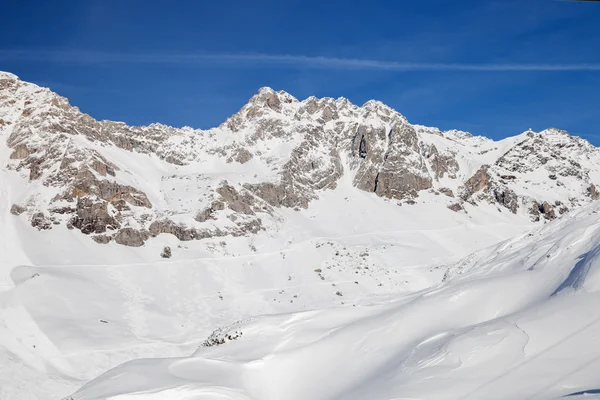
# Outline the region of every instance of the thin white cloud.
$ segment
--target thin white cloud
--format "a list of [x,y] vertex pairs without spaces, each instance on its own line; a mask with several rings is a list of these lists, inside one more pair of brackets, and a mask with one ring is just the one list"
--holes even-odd
[[62,50],[0,50],[0,61],[23,61],[45,63],[83,64],[87,65],[102,64],[183,64],[196,65],[225,64],[242,67],[250,65],[257,65],[273,67],[344,70],[417,71],[479,71],[483,72],[522,71],[600,71],[600,63],[551,64],[493,63],[431,63],[388,61],[352,58],[343,58],[297,55],[255,54],[250,53],[234,54],[182,53],[139,53]]

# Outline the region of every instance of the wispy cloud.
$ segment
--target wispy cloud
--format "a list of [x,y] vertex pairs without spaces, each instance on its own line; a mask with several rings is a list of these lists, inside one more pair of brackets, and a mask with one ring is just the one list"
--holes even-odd
[[534,71],[600,71],[600,63],[552,64],[541,63],[537,64],[509,63],[433,63],[392,61],[352,58],[341,58],[318,56],[275,54],[243,53],[239,54],[179,53],[156,52],[146,53],[125,53],[90,51],[60,50],[28,50],[0,49],[0,61],[10,61],[93,65],[100,64],[166,64],[197,65],[226,64],[236,67],[255,65],[285,68],[301,68],[347,70],[369,70],[409,72],[414,71],[471,71],[487,72]]

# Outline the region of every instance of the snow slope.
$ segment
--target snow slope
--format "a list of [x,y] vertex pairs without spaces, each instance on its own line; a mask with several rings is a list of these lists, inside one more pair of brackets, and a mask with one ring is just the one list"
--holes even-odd
[[[554,129],[538,133],[528,132],[496,142],[462,132],[411,125],[403,115],[375,100],[358,107],[345,99],[311,98],[301,101],[286,93],[264,88],[221,126],[205,131],[156,125],[132,128],[121,122],[97,121],[54,93],[0,71],[0,399],[37,400],[62,398],[76,392],[74,398],[224,398],[281,399],[386,398],[413,393],[418,398],[457,398],[523,355],[510,346],[521,346],[526,335],[505,319],[518,314],[536,330],[536,315],[526,313],[546,307],[558,316],[562,297],[579,300],[582,314],[591,300],[577,282],[574,295],[546,295],[574,262],[568,260],[570,241],[558,244],[565,264],[541,266],[532,273],[522,271],[526,254],[540,252],[532,237],[522,235],[509,244],[471,254],[559,218],[545,229],[543,244],[581,224],[590,224],[583,236],[593,239],[594,226],[582,210],[570,223],[570,215],[600,197],[600,151],[586,141]],[[458,380],[456,392],[431,384],[429,378]],[[117,366],[112,380],[98,379],[78,391],[86,383]],[[197,348],[210,336],[209,343],[228,341],[224,346]],[[572,393],[599,386],[573,384]],[[167,245],[173,257],[160,258]],[[237,329],[244,337],[229,341]],[[467,361],[487,366],[479,371]],[[283,385],[270,384],[275,376]]]
[[250,318],[219,334],[226,339],[224,344],[200,348],[190,357],[132,361],[110,371],[86,385],[73,395],[72,399],[262,399],[548,399],[600,389],[600,353],[596,346],[600,328],[600,312],[597,306],[600,299],[600,226],[597,221],[600,205],[594,203],[573,215],[479,252],[449,268],[446,282],[430,289],[361,306]]
[[[188,356],[218,327],[256,316],[370,304],[426,288],[441,281],[445,271],[440,265],[530,228],[532,224],[512,214],[473,207],[469,214],[448,212],[444,205],[434,208],[427,202],[401,207],[343,184],[325,194],[306,211],[281,210],[278,232],[265,232],[249,237],[207,239],[203,241],[179,242],[175,237],[163,236],[152,239],[139,249],[112,244],[100,245],[73,231],[58,227],[48,231],[32,230],[22,219],[12,217],[5,208],[2,213],[7,219],[3,227],[11,232],[5,253],[12,258],[2,260],[5,285],[0,295],[0,348],[5,356],[0,364],[0,399],[60,399],[107,370],[137,357]],[[172,259],[157,259],[157,255],[166,243],[175,250]]]

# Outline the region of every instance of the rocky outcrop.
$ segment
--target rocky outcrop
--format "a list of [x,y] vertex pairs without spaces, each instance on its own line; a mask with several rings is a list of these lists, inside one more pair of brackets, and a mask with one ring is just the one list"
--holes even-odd
[[240,194],[233,186],[231,186],[225,181],[216,191],[220,196],[220,204],[225,203],[229,209],[242,214],[254,215],[255,199],[250,193],[244,193]]
[[38,212],[34,214],[33,213],[31,220],[31,226],[38,229],[39,230],[47,230],[52,228],[52,223],[50,219],[43,213],[42,212]]
[[488,172],[489,169],[489,165],[483,165],[475,174],[466,181],[462,188],[461,198],[464,200],[468,199],[476,193],[482,191],[490,189],[491,176]]
[[553,206],[548,203],[549,202],[544,202],[540,207],[540,213],[544,215],[547,219],[551,220],[556,218],[556,213]]
[[171,258],[172,254],[171,248],[169,246],[165,246],[163,249],[163,250],[160,255],[163,258]]
[[447,206],[447,208],[451,210],[456,212],[463,211],[465,211],[464,210],[463,206],[459,203],[453,203]]
[[558,208],[558,214],[560,215],[564,214],[570,210],[562,204],[562,202],[558,201],[553,205],[546,201],[540,203],[536,201],[533,201],[529,210],[531,216],[533,221],[540,221],[542,217],[546,220],[552,220],[558,217],[557,210]]
[[517,210],[519,206],[518,201],[518,196],[511,190],[507,188],[502,188],[501,187],[492,189],[495,201],[510,210],[512,213],[516,214]]
[[461,197],[464,201],[468,201],[474,203],[479,199],[484,199],[488,201],[497,203],[502,206],[508,209],[513,213],[517,213],[519,206],[519,196],[512,190],[505,185],[494,180],[489,171],[491,166],[487,165],[483,165],[472,177],[467,180],[461,189]]
[[593,200],[596,200],[600,198],[600,193],[595,185],[592,183],[587,189],[587,193],[589,197]]
[[10,159],[23,159],[27,158],[30,154],[30,152],[26,145],[22,144],[16,146],[10,156]]
[[[494,141],[459,131],[444,131],[410,124],[401,114],[377,101],[370,101],[359,107],[342,98],[309,98],[301,102],[285,92],[262,88],[248,103],[218,128],[202,131],[189,128],[174,128],[159,124],[135,127],[120,122],[98,121],[71,105],[68,100],[49,91],[21,81],[13,75],[0,73],[0,129],[8,139],[6,143],[10,149],[7,169],[30,180],[21,203],[28,207],[10,209],[15,216],[24,213],[36,228],[49,229],[55,224],[67,224],[68,228],[81,230],[99,243],[112,242],[139,247],[150,237],[166,233],[183,240],[198,240],[211,237],[250,235],[277,224],[276,207],[305,209],[325,191],[335,189],[343,176],[358,189],[384,198],[401,200],[397,204],[414,204],[423,191],[441,195],[433,201],[456,212],[473,205],[491,204],[518,214],[520,209],[530,210],[533,219],[547,220],[600,197],[600,192],[591,178],[600,172],[600,152],[586,141],[555,129],[518,136],[502,155]],[[164,176],[143,173],[146,166],[138,163],[146,163]],[[553,192],[552,203],[533,193]],[[465,166],[477,169],[473,176],[466,176]]]
[[352,154],[357,170],[354,181],[355,186],[362,190],[373,192],[382,197],[401,199],[409,197],[415,197],[419,191],[431,188],[433,180],[428,172],[426,164],[419,152],[417,135],[414,129],[406,122],[400,118],[395,118],[389,133],[384,126],[375,127],[364,125],[359,126],[352,140]]
[[118,231],[114,238],[115,242],[119,244],[128,246],[133,247],[138,247],[142,246],[149,237],[149,233],[145,231],[141,231],[128,227],[122,229]]
[[102,234],[98,235],[96,235],[92,236],[92,238],[96,243],[103,244],[107,244],[111,241],[113,240],[113,236]]
[[121,226],[114,217],[108,213],[107,202],[95,202],[89,198],[80,198],[77,200],[76,213],[70,221],[72,226],[82,231],[82,233],[87,234],[95,233],[97,234],[106,232],[108,230],[116,230]]
[[459,170],[459,165],[454,154],[444,154],[440,153],[435,145],[429,144],[421,143],[420,149],[423,156],[427,161],[433,174],[434,179],[437,180],[446,176],[452,179],[456,179],[456,174]]
[[263,200],[270,205],[274,207],[307,208],[309,202],[313,197],[302,188],[298,187],[291,182],[287,180],[286,181],[278,184],[268,182],[257,184],[247,184],[243,186],[255,195]]
[[253,158],[253,154],[251,152],[244,148],[237,148],[233,153],[227,160],[228,162],[232,162],[234,161],[241,164],[244,164],[249,161]]
[[114,181],[110,181],[105,179],[101,180],[97,179],[93,173],[86,169],[79,171],[70,187],[70,191],[64,194],[63,199],[71,199],[75,197],[81,197],[91,195],[97,196],[99,198],[113,204],[117,207],[124,208],[126,203],[138,207],[152,208],[152,205],[145,194],[136,188],[129,186],[120,184]]
[[210,219],[214,219],[215,213],[225,208],[225,204],[221,201],[216,200],[212,202],[210,206],[207,207],[201,211],[196,214],[195,220],[199,222],[205,222]]
[[10,212],[13,215],[20,215],[26,211],[28,209],[25,207],[21,206],[17,204],[13,204],[11,207]]
[[149,234],[153,237],[157,236],[164,233],[173,235],[182,241],[187,241],[210,237],[208,234],[204,235],[199,230],[191,228],[185,227],[187,226],[177,224],[172,221],[167,219],[155,221],[149,226]]
[[439,188],[438,191],[449,197],[455,197],[454,193],[451,189],[444,187],[443,188]]

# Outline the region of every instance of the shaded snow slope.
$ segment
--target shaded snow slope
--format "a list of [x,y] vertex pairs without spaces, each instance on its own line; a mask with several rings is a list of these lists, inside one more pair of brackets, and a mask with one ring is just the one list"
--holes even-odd
[[600,387],[597,371],[600,366],[600,356],[596,344],[600,329],[600,312],[597,305],[600,300],[600,227],[598,220],[599,204],[581,210],[570,218],[554,222],[540,229],[481,251],[449,268],[446,282],[431,289],[362,306],[251,318],[219,333],[213,343],[223,337],[224,344],[200,348],[191,357],[133,361],[110,371],[86,385],[72,396],[75,400],[109,399],[308,399],[547,399],[594,390]]

